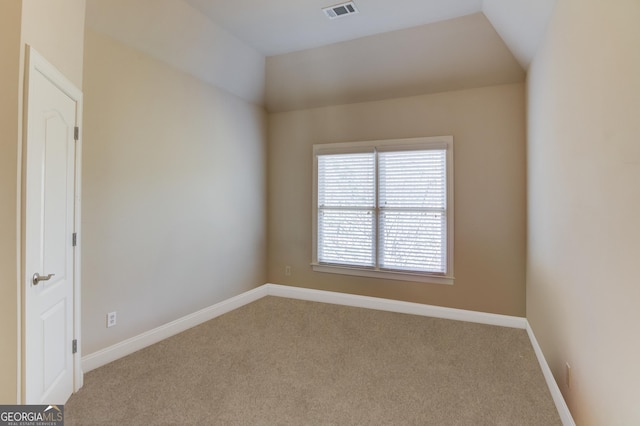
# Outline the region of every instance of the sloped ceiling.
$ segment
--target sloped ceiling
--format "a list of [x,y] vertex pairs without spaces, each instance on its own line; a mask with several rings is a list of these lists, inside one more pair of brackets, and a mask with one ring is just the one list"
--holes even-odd
[[282,111],[337,104],[352,103],[518,82],[524,81],[525,73],[482,12],[445,21],[365,37],[321,47],[268,57],[266,65],[266,106],[269,111]]
[[363,101],[521,81],[543,37],[556,0],[355,0],[359,14],[333,20],[327,19],[321,9],[341,0],[87,0],[87,26],[108,35],[254,103],[265,105],[269,111],[279,111],[338,103]]

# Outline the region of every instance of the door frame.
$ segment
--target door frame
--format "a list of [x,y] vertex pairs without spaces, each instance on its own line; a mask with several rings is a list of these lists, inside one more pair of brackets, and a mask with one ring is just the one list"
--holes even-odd
[[25,60],[24,92],[22,133],[21,184],[21,208],[20,212],[21,232],[20,267],[21,272],[19,301],[20,317],[19,328],[20,344],[18,350],[19,369],[18,392],[18,401],[24,405],[27,385],[25,378],[25,351],[26,335],[25,318],[26,290],[29,285],[28,273],[25,269],[26,254],[25,250],[26,244],[26,178],[27,174],[26,159],[28,132],[29,77],[35,73],[40,73],[76,103],[76,125],[79,129],[78,137],[75,143],[75,172],[74,195],[74,231],[77,235],[76,244],[73,251],[74,272],[73,287],[73,339],[77,340],[77,351],[73,356],[73,391],[77,392],[83,385],[83,373],[81,363],[81,256],[81,186],[82,128],[83,92],[78,88],[31,46],[26,45]]

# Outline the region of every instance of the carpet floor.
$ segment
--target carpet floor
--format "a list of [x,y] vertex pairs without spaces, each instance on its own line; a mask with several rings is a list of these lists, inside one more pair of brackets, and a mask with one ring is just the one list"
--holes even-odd
[[560,420],[527,335],[523,330],[274,297],[266,297],[85,374],[84,387],[71,397],[65,407],[65,425],[433,425],[561,425]]

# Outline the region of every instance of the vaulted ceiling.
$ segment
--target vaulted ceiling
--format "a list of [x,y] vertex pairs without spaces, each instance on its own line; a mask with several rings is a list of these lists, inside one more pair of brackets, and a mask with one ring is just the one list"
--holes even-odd
[[344,2],[340,0],[185,0],[216,23],[252,46],[267,56],[275,55],[312,48],[381,33],[433,23],[476,13],[483,12],[494,25],[523,67],[527,67],[543,34],[556,0],[354,0],[359,13],[330,21],[322,12],[322,8]]
[[371,35],[430,23],[475,13],[481,11],[483,0],[353,0],[360,13],[330,21],[322,12],[322,8],[344,2],[340,0],[274,0],[266,1],[244,0],[185,0],[218,24],[256,48],[267,56],[275,55],[317,47]]
[[332,104],[356,102],[524,81],[525,73],[546,31],[556,0],[354,0],[359,13],[329,21],[321,9],[341,2],[333,0],[87,0],[87,25],[250,101],[265,105],[268,111],[281,111]]
[[364,37],[309,49],[267,57],[266,64],[266,106],[271,111],[281,111],[336,104],[344,104],[513,83],[524,82],[525,72],[483,14],[476,13],[439,22]]

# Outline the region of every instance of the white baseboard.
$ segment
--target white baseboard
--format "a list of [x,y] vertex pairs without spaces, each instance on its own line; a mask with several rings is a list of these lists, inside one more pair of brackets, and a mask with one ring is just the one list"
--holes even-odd
[[273,284],[266,284],[186,316],[83,357],[81,362],[83,372],[87,372],[116,360],[188,329],[210,320],[268,295],[296,299],[409,314],[524,329],[527,323],[525,318],[471,311],[379,298],[288,286]]
[[267,295],[267,290],[264,285],[243,293],[161,326],[148,331],[86,356],[82,357],[82,369],[84,373],[100,367],[174,335],[236,309],[259,299]]
[[526,329],[544,376],[564,426],[575,426],[575,423],[553,376],[540,347],[526,318],[458,309],[372,297],[289,286],[268,283],[239,295],[218,303],[154,329],[83,357],[82,362],[82,372],[87,372],[116,360],[186,330],[243,306],[266,296],[273,296],[356,307],[462,321],[522,329]]
[[357,295],[288,286],[273,284],[265,284],[268,295],[348,306],[372,309],[423,316],[501,326],[513,328],[525,329],[527,323],[526,318],[443,307],[388,299]]
[[526,329],[543,374],[552,397],[562,422],[564,426],[574,426],[576,425],[562,394],[547,362],[531,327],[527,321]]

